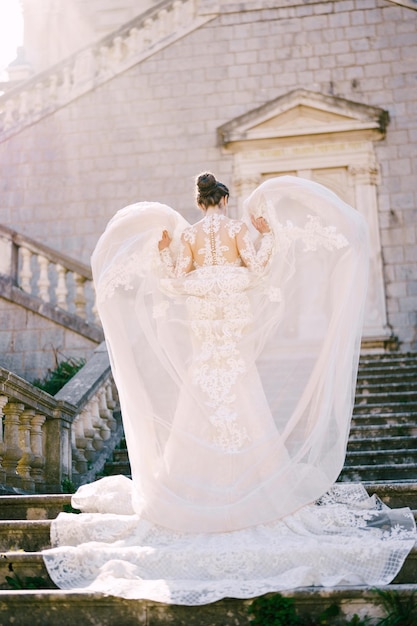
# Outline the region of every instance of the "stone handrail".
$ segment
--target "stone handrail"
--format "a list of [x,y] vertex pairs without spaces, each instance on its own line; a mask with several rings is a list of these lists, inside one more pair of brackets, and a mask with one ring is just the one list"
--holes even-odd
[[63,310],[74,314],[89,322],[100,324],[94,304],[95,300],[91,270],[88,266],[77,261],[5,226],[0,226],[0,274],[10,278],[11,283],[30,295],[40,298],[43,302],[52,304]]
[[74,99],[103,83],[167,46],[215,17],[210,14],[201,15],[198,11],[198,0],[164,0],[111,34],[103,38],[94,44],[79,51],[58,64],[43,72],[36,75],[0,97],[0,142],[21,129],[64,106]]
[[121,435],[120,420],[116,419],[117,394],[112,380],[106,348],[102,344],[83,368],[54,398],[4,368],[0,368],[0,485],[3,491],[35,493],[57,493],[62,491],[66,479],[77,486],[94,478],[93,473],[101,469],[111,450],[119,440]]
[[57,401],[74,403],[79,409],[72,424],[72,471],[71,480],[76,486],[94,479],[96,474],[101,471],[110,451],[120,440],[122,433],[121,420],[116,418],[118,403],[117,390],[111,374],[110,364],[105,342],[102,342],[95,351],[93,356],[85,365],[54,397]]

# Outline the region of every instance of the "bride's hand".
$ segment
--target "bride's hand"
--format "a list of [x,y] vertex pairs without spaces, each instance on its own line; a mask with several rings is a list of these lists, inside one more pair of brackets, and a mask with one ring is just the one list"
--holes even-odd
[[254,227],[259,233],[264,234],[270,232],[270,227],[267,221],[261,216],[257,218],[255,218],[252,214],[251,219],[252,223]]
[[160,252],[170,246],[172,240],[170,236],[169,235],[167,230],[162,231],[162,238],[158,243],[158,248]]

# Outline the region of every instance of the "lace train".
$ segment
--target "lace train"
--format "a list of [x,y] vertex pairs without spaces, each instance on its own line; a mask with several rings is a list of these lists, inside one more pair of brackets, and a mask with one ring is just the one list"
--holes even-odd
[[167,603],[194,605],[210,603],[225,597],[248,598],[269,592],[305,586],[368,585],[388,584],[400,569],[415,540],[415,523],[410,509],[389,509],[375,496],[369,497],[363,486],[356,484],[337,484],[317,502],[306,506],[277,522],[226,533],[179,533],[151,523],[134,513],[130,497],[131,480],[119,476],[105,478],[81,488],[73,498],[73,506],[81,507],[84,512],[78,515],[61,513],[52,525],[53,549],[44,552],[44,559],[51,578],[61,589],[86,589],[132,599],[147,599]]

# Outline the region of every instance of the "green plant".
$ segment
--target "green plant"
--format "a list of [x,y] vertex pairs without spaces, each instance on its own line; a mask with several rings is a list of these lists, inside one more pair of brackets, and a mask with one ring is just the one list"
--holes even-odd
[[62,493],[68,494],[72,494],[76,492],[76,487],[72,481],[68,478],[64,478],[61,483],[62,491]]
[[299,626],[327,626],[335,623],[333,618],[340,616],[341,611],[339,606],[335,604],[332,604],[318,615],[314,617],[305,615],[299,618]]
[[377,626],[416,626],[417,622],[417,592],[411,592],[408,596],[403,596],[396,591],[375,589],[375,591],[379,597],[378,602],[384,609],[386,616],[382,620],[378,622]]
[[254,626],[371,626],[372,622],[370,618],[366,617],[361,618],[355,614],[348,622],[343,616],[340,607],[336,604],[332,604],[324,610],[318,615],[298,615],[295,608],[293,599],[284,597],[280,594],[258,597],[250,606],[248,610],[249,614],[254,618],[251,623]]
[[9,563],[8,568],[11,573],[12,571],[12,576],[5,576],[6,581],[10,587],[14,590],[23,590],[47,588],[49,587],[48,581],[44,578],[40,576],[35,576],[33,577],[29,576],[21,577],[15,572],[14,572],[12,563]]
[[85,363],[85,359],[81,358],[77,359],[72,357],[66,359],[58,362],[58,351],[54,352],[56,366],[53,370],[49,369],[47,375],[42,379],[35,379],[32,384],[36,387],[41,389],[52,395],[54,395],[82,368]]
[[80,514],[81,512],[81,510],[73,508],[71,504],[64,504],[63,507],[63,512],[75,514]]
[[284,597],[280,594],[275,594],[272,596],[262,596],[254,600],[247,611],[254,617],[252,622],[253,626],[299,626],[299,619],[296,613],[293,599]]

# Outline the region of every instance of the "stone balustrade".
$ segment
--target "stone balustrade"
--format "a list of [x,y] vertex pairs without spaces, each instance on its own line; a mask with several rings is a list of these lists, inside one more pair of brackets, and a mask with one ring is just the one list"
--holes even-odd
[[30,124],[64,106],[69,102],[129,68],[215,17],[209,14],[200,15],[198,11],[198,0],[164,0],[125,25],[121,29],[102,39],[93,45],[78,52],[44,72],[36,75],[15,88],[8,91],[0,98],[0,142]]
[[95,298],[91,270],[88,266],[72,259],[24,235],[18,233],[4,226],[0,226],[0,274],[10,279],[11,283],[30,295],[40,298],[45,303],[50,304],[75,315],[90,323],[99,324],[95,303]]
[[121,437],[121,422],[116,417],[117,393],[112,379],[108,357],[103,343],[79,373],[54,397],[37,388],[4,368],[0,368],[0,485],[6,491],[37,493],[60,493],[65,479],[77,486],[94,478],[95,474],[102,468],[111,451]]

